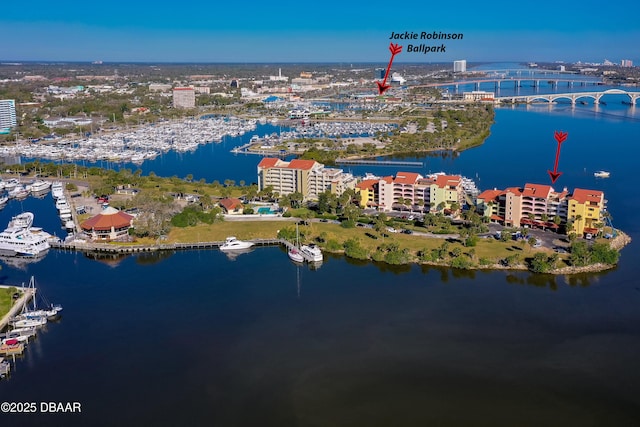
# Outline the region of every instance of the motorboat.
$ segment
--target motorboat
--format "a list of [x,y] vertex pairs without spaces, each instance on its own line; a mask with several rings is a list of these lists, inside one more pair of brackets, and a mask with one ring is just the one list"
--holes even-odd
[[33,225],[34,215],[32,212],[24,212],[20,214],[13,217],[12,218],[7,227],[24,228],[29,228]]
[[33,214],[28,211],[13,218],[10,222],[8,228],[0,233],[0,255],[19,256],[29,256],[33,257],[47,251],[50,247],[49,241],[52,239],[52,236],[38,227],[32,227],[33,218]]
[[250,248],[255,244],[252,242],[238,240],[235,236],[231,236],[226,238],[225,242],[220,246],[220,251],[225,251],[240,250]]
[[64,197],[64,188],[62,182],[57,181],[53,183],[51,187],[52,195],[53,198],[56,199]]
[[70,205],[69,204],[65,198],[59,198],[56,202],[56,208],[59,210],[66,209],[70,209]]
[[29,190],[33,193],[38,193],[49,190],[52,184],[48,181],[41,180],[37,180],[28,186]]
[[13,321],[12,326],[16,328],[26,328],[39,327],[44,326],[47,322],[47,317],[37,317],[39,318],[27,319],[19,319]]
[[609,178],[610,176],[610,172],[600,170],[602,171],[596,171],[594,174],[595,177],[600,178]]
[[6,181],[5,182],[4,189],[8,192],[12,191],[16,186],[20,184],[20,181],[17,179],[13,178]]
[[322,252],[319,247],[314,244],[307,245],[302,245],[300,248],[301,252],[312,262],[323,261],[323,256]]

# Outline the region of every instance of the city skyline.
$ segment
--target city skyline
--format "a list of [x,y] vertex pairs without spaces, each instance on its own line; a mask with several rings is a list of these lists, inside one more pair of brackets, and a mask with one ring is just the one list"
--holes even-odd
[[163,8],[146,0],[133,3],[111,2],[107,5],[84,4],[80,7],[58,4],[54,9],[49,2],[37,0],[30,3],[28,15],[19,3],[5,4],[0,21],[0,61],[33,61],[174,62],[387,62],[389,38],[392,32],[446,32],[463,34],[462,40],[393,40],[401,44],[447,45],[444,52],[426,54],[402,52],[398,62],[448,62],[458,59],[472,61],[565,61],[601,62],[606,58],[618,64],[624,58],[640,63],[640,57],[634,42],[640,39],[640,26],[636,21],[640,6],[633,3],[622,10],[603,9],[593,1],[554,4],[552,8],[517,5],[501,0],[480,7],[468,1],[427,6],[417,2],[405,2],[390,8],[389,3],[375,0],[356,6],[328,0],[320,6],[297,3],[280,3],[264,6],[245,4],[241,8],[229,3],[220,4],[198,1],[190,3],[188,9]]

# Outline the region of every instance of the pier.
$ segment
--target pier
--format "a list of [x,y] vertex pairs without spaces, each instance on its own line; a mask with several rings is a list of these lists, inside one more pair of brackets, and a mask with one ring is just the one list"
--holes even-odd
[[397,166],[418,167],[422,167],[424,166],[423,162],[407,161],[385,161],[365,159],[352,160],[348,159],[336,159],[335,164],[356,165],[367,165],[390,166]]
[[[51,243],[50,246],[57,249],[71,251],[112,254],[123,254],[121,255],[160,251],[176,251],[189,250],[218,249],[225,241],[211,241],[209,242],[177,243],[150,245],[116,245],[103,243],[81,242],[59,242]],[[256,246],[267,246],[282,245],[288,250],[294,249],[294,245],[290,242],[284,239],[252,239],[247,241],[251,242]],[[305,261],[312,262],[308,255],[302,253]]]

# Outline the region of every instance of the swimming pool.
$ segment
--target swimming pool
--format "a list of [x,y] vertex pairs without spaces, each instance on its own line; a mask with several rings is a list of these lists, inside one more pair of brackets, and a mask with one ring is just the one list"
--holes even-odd
[[260,214],[272,214],[270,215],[276,214],[276,211],[274,211],[269,207],[261,207],[257,209],[257,213]]

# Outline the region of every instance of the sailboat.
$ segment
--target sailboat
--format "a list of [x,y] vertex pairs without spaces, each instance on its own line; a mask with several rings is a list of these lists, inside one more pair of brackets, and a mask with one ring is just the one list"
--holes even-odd
[[[38,321],[43,320],[45,324],[47,319],[51,320],[55,319],[59,316],[59,312],[62,311],[62,306],[58,305],[50,304],[48,308],[44,309],[37,309],[36,296],[34,291],[33,300],[33,308],[30,310],[26,310],[16,317],[16,323],[20,321],[25,321],[20,325],[29,326],[32,324],[27,321]],[[29,288],[36,290],[35,289],[35,281],[33,276],[32,276],[29,283]]]
[[300,251],[299,250],[299,231],[298,224],[296,224],[296,245],[288,251],[288,255],[291,260],[298,263],[303,263],[304,261],[304,257]]

